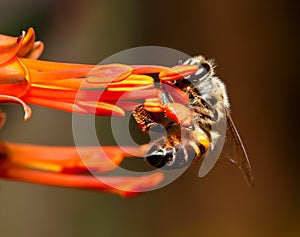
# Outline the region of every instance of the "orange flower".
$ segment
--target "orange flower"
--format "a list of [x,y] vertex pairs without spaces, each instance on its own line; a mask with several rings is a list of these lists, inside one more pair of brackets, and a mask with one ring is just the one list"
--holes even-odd
[[[23,32],[19,37],[0,35],[0,103],[14,102],[22,105],[25,112],[25,120],[31,117],[30,107],[25,103],[30,103],[42,106],[71,112],[96,114],[101,116],[105,115],[124,116],[124,110],[131,110],[146,99],[146,107],[153,111],[159,111],[161,107],[158,98],[159,92],[154,86],[154,79],[147,74],[158,73],[160,80],[169,80],[191,74],[197,70],[197,66],[182,65],[171,68],[159,66],[114,64],[104,65],[88,65],[52,62],[37,60],[44,48],[43,43],[35,40],[35,32],[31,27],[27,33]],[[104,190],[125,195],[129,195],[157,185],[163,178],[162,172],[139,177],[118,177],[104,176],[103,174],[115,168],[113,164],[102,158],[97,147],[83,147],[85,159],[92,162],[83,164],[74,147],[50,147],[20,144],[2,143],[0,147],[0,177],[13,180],[18,180],[43,184]],[[127,154],[119,147],[101,147],[105,153],[113,163],[119,165]],[[87,175],[92,170],[101,175],[101,180],[107,180],[117,185],[113,187],[99,181],[95,176]],[[183,101],[187,99],[178,91],[177,100]],[[131,148],[142,155],[143,147],[139,148]],[[0,125],[4,123],[4,117],[1,112]]]
[[[4,102],[8,101],[21,103],[25,110],[25,119],[30,118],[30,110],[22,101],[56,109],[64,110],[69,112],[88,113],[94,113],[97,115],[115,115],[120,116],[124,115],[123,109],[131,109],[138,104],[130,100],[153,98],[157,97],[157,91],[154,89],[153,78],[145,74],[154,73],[160,73],[161,79],[189,74],[198,69],[194,66],[181,65],[178,70],[175,66],[171,71],[168,67],[135,65],[130,66],[122,64],[92,65],[61,63],[36,60],[41,54],[44,47],[42,42],[35,42],[35,34],[31,27],[26,34],[24,31],[19,37],[13,37],[0,35],[0,101]],[[122,109],[114,104],[126,92],[127,92],[123,98]],[[76,99],[76,95],[81,87],[80,98]],[[99,102],[99,91],[103,92]]]
[[[75,147],[58,147],[42,146],[23,144],[1,143],[0,148],[0,177],[5,179],[49,185],[77,188],[90,189],[115,193],[125,196],[131,196],[154,187],[162,181],[163,177],[162,173],[158,172],[153,174],[136,177],[130,177],[110,176],[106,174],[115,168],[113,164],[102,157],[98,147],[81,147],[81,155],[84,154],[84,159],[85,163],[83,163]],[[117,147],[101,147],[110,160],[116,165],[120,164],[123,159],[126,155],[122,149]],[[94,176],[89,173],[90,169],[98,175]],[[136,151],[140,148],[130,148]]]

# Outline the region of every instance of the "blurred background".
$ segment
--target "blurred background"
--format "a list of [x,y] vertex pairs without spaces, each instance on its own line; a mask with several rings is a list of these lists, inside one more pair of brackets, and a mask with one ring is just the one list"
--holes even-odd
[[[295,0],[239,0],[223,1],[219,0],[155,1],[119,1],[111,0],[95,1],[65,0],[61,1],[15,0],[0,0],[0,30],[1,34],[16,35],[31,26],[35,28],[38,39],[45,42],[45,51],[41,59],[65,62],[86,63],[96,64],[115,52],[137,46],[154,45],[174,48],[190,55],[200,54],[216,59],[218,74],[227,85],[232,106],[233,116],[249,154],[255,175],[255,186],[252,190],[245,183],[237,167],[226,160],[220,160],[212,171],[204,178],[198,178],[198,165],[191,167],[177,180],[164,188],[129,199],[124,199],[114,195],[89,191],[68,189],[13,182],[0,181],[0,228],[1,236],[16,237],[54,236],[58,237],[105,236],[245,236],[300,236],[300,212],[299,137],[298,100],[299,76],[299,2]],[[71,114],[33,106],[33,115],[30,121],[24,122],[21,108],[17,106],[3,106],[9,120],[1,132],[1,140],[51,145],[73,145]]]

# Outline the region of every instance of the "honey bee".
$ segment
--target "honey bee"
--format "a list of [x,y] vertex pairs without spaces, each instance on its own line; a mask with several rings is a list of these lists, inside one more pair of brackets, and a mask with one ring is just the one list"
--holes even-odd
[[226,139],[231,148],[230,160],[238,165],[248,183],[253,187],[254,180],[250,163],[244,147],[230,114],[230,106],[228,97],[224,83],[214,74],[214,64],[213,60],[207,60],[202,56],[196,56],[185,61],[183,64],[188,65],[195,65],[200,68],[194,73],[181,79],[167,82],[174,88],[178,89],[185,94],[188,99],[188,103],[186,105],[175,102],[170,91],[166,89],[167,83],[160,83],[160,89],[161,93],[160,100],[165,109],[163,113],[157,113],[148,111],[143,104],[135,108],[133,115],[141,130],[146,132],[153,131],[161,135],[149,144],[149,149],[145,157],[149,164],[157,168],[172,169],[186,167],[194,160],[204,159],[209,150],[214,151],[216,145],[221,138],[221,134],[214,129],[217,125],[225,121],[227,125],[226,134]]

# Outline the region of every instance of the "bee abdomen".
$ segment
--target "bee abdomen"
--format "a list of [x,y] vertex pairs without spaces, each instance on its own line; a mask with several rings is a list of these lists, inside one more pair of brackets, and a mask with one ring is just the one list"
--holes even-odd
[[197,146],[195,142],[191,141],[185,143],[181,143],[176,146],[170,147],[162,146],[155,144],[150,149],[145,158],[151,166],[158,168],[171,169],[177,169],[185,167],[189,165],[195,158],[203,155],[206,151],[203,147]]

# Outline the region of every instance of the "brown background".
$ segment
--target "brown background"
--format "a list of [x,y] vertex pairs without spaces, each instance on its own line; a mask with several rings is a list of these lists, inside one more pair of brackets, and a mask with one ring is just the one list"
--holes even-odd
[[[218,65],[217,72],[227,85],[232,105],[233,117],[242,136],[252,162],[256,181],[254,189],[249,189],[245,184],[238,170],[228,162],[221,160],[210,174],[203,179],[197,178],[198,166],[194,166],[173,183],[162,189],[145,194],[129,200],[106,194],[93,192],[0,181],[0,236],[57,236],[190,236],[300,236],[300,209],[299,152],[297,148],[299,141],[298,97],[299,79],[299,1],[286,0],[246,1],[235,0],[227,1],[216,0],[208,1],[90,1],[30,1],[2,0],[0,4],[0,33],[16,35],[31,25],[35,28],[39,39],[45,41],[46,49],[42,59],[83,63],[97,63],[106,57],[121,50],[136,46],[155,45],[173,48],[191,55],[202,54],[216,59]],[[21,107],[4,106],[10,119],[1,133],[2,139],[18,142],[64,145],[72,144],[71,115],[63,112],[49,110],[33,106],[33,118],[23,123]]]

